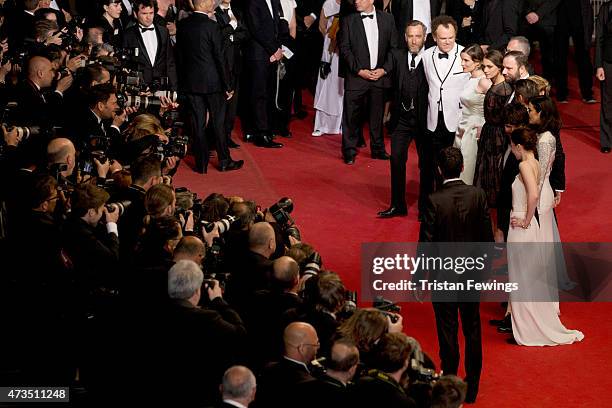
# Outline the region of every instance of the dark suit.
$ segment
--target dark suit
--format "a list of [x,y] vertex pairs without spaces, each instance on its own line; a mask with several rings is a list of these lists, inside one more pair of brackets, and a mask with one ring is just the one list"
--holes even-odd
[[[409,54],[407,49],[392,51],[393,61],[393,87],[395,91],[393,98],[391,120],[389,124],[389,130],[391,134],[391,206],[401,211],[407,211],[405,195],[406,195],[406,164],[408,156],[408,149],[412,140],[415,140],[420,158],[420,137],[426,129],[428,102],[428,87],[422,63],[410,71]],[[419,212],[423,211],[426,197],[426,193],[422,189],[419,195]],[[420,186],[424,189],[425,183],[421,182]]]
[[[396,0],[391,3],[391,13],[394,17],[397,31],[400,35],[400,43],[403,38],[403,34],[405,30],[407,23],[414,19],[414,4],[413,0]],[[432,20],[438,15],[436,13],[439,8],[440,0],[430,0],[430,12]]]
[[98,139],[106,138],[109,140],[111,148],[110,153],[115,153],[119,151],[122,143],[122,136],[118,128],[110,125],[105,121],[100,121],[94,113],[89,109],[83,110],[81,105],[78,115],[72,116],[73,120],[68,120],[67,131],[77,150],[82,150],[87,146],[94,150]]
[[[530,38],[530,40],[535,40],[539,41],[542,55],[542,68],[544,77],[550,79],[555,78],[556,71],[554,53],[555,49],[554,36],[554,32],[557,21],[557,10],[560,0],[522,0],[523,4],[522,11],[519,18],[519,30]],[[525,16],[531,12],[535,12],[539,17],[538,23],[533,24],[528,24]],[[559,62],[566,63],[564,60]]]
[[[457,1],[453,1],[449,8],[449,3],[447,0],[447,14],[451,15],[456,21],[458,25],[457,42],[467,47],[471,44],[476,43],[479,39],[483,21],[482,18],[482,5],[483,1],[476,1],[473,8],[466,5],[464,1],[461,0]],[[462,26],[463,18],[467,17],[471,17],[472,21],[471,25],[464,27]]]
[[364,109],[369,105],[370,146],[372,154],[381,154],[385,152],[382,126],[384,103],[383,89],[390,87],[390,75],[393,68],[393,62],[391,50],[397,47],[397,34],[393,17],[388,13],[376,10],[376,18],[378,33],[378,51],[376,69],[381,68],[387,73],[377,81],[366,80],[358,76],[358,72],[363,69],[371,69],[369,52],[365,28],[360,13],[355,13],[341,18],[341,26],[338,36],[338,45],[341,58],[346,62],[345,87],[342,128],[343,128],[342,153],[345,158],[353,157],[357,154],[358,134]]
[[[421,225],[420,242],[493,242],[491,223],[488,210],[486,193],[480,188],[468,185],[459,180],[448,182],[429,196],[424,221]],[[466,381],[468,385],[468,398],[472,399],[476,398],[482,365],[482,346],[479,307],[479,302],[433,302],[440,350],[441,367],[445,374],[457,374],[460,354],[457,336],[458,328],[458,314],[461,315],[462,328],[466,343],[465,356]]]
[[157,51],[154,64],[152,64],[143,41],[140,28],[137,24],[126,29],[123,36],[123,48],[139,48],[139,54],[136,60],[143,75],[144,82],[150,86],[154,81],[159,81],[163,77],[167,77],[169,86],[173,90],[177,90],[177,74],[173,50],[168,31],[166,27],[154,24],[155,31],[157,38]]
[[225,92],[231,91],[230,82],[226,71],[223,47],[223,39],[219,25],[210,19],[204,13],[195,13],[180,21],[177,28],[177,38],[179,66],[181,71],[179,89],[186,95],[191,115],[193,134],[194,139],[199,147],[194,150],[198,170],[205,170],[208,164],[209,154],[205,131],[206,123],[206,110],[211,114],[209,120],[215,138],[219,165],[223,166],[231,160],[226,136],[224,132],[224,126],[226,107],[226,97]]
[[351,391],[350,397],[350,404],[345,406],[379,407],[398,408],[412,408],[417,406],[411,398],[407,396],[404,390],[395,380],[384,373],[375,370],[371,370],[364,376],[358,379]]
[[489,45],[489,48],[504,51],[511,37],[516,36],[518,32],[518,22],[519,18],[523,18],[519,10],[520,0],[486,0],[482,8],[482,13],[481,36],[479,40],[481,44]]
[[352,387],[348,386],[337,380],[325,374],[312,381],[309,381],[299,384],[297,388],[297,394],[301,396],[296,402],[298,408],[307,408],[315,406],[321,408],[330,408],[349,407],[349,394]]
[[250,77],[249,102],[251,106],[251,116],[248,125],[255,134],[269,135],[271,131],[271,117],[274,107],[274,97],[276,90],[276,75],[277,63],[270,63],[270,58],[281,46],[280,18],[279,13],[281,8],[279,0],[271,0],[272,10],[271,14],[266,2],[261,0],[247,0],[245,12],[245,21],[251,36],[245,47],[245,58],[248,62],[251,73]]
[[34,15],[28,13],[22,9],[16,9],[12,15],[4,17],[3,34],[8,36],[9,44],[9,48],[11,52],[23,49],[23,43],[26,38],[33,38],[34,23],[35,19]]
[[294,402],[300,385],[306,382],[315,380],[305,366],[283,358],[279,362],[269,365],[263,372],[258,382],[258,386],[256,398],[256,407],[272,407],[291,406]]

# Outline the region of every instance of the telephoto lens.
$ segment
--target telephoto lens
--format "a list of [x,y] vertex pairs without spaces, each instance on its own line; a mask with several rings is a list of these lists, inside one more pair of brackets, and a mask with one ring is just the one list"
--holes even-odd
[[127,200],[123,200],[125,201],[120,201],[112,203],[107,203],[105,206],[108,212],[112,213],[116,211],[119,211],[119,216],[122,216],[127,208],[131,205],[131,201]]

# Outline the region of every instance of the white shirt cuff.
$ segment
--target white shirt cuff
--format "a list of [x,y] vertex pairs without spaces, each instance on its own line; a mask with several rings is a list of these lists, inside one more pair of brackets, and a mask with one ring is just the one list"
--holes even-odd
[[59,95],[63,97],[63,93],[60,91],[56,89],[55,92],[59,94]]
[[314,13],[313,13],[311,13],[310,16],[312,16],[316,21],[317,17]]
[[119,127],[115,125],[111,125],[110,127],[116,129],[120,134],[121,132],[121,131]]
[[110,233],[115,233],[118,237],[118,228],[116,223],[114,222],[107,222],[106,224],[107,232]]

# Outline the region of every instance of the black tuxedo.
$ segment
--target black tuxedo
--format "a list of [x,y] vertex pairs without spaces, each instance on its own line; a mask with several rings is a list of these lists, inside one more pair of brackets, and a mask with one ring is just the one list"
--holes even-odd
[[121,132],[117,126],[111,126],[110,121],[99,121],[96,115],[89,109],[83,110],[80,106],[79,114],[67,119],[66,132],[74,144],[77,150],[81,151],[89,146],[91,150],[96,150],[95,146],[100,142],[98,141],[106,138],[110,144],[110,151],[107,152],[115,159],[120,152],[123,144]]
[[195,12],[178,23],[177,32],[177,42],[179,59],[180,75],[179,89],[186,95],[190,111],[194,140],[198,147],[194,149],[198,170],[205,170],[208,164],[209,154],[205,131],[206,125],[206,110],[211,114],[209,120],[215,139],[219,165],[222,166],[231,160],[226,136],[224,132],[224,126],[226,107],[226,92],[231,90],[230,83],[226,69],[223,45],[223,39],[219,25],[210,19],[204,14]]
[[138,25],[133,25],[125,30],[123,38],[123,48],[139,48],[139,54],[137,58],[137,62],[143,74],[143,79],[146,84],[150,84],[154,81],[160,81],[160,78],[167,77],[170,88],[174,90],[177,89],[177,74],[173,50],[168,31],[166,27],[154,24],[157,41],[157,51],[154,64],[151,63]]
[[[391,120],[389,124],[389,130],[391,134],[391,206],[401,211],[407,210],[405,195],[406,185],[406,164],[408,156],[408,149],[412,140],[415,140],[420,157],[421,136],[426,129],[428,102],[428,84],[426,80],[423,65],[420,61],[418,66],[411,71],[408,58],[409,54],[407,49],[397,50],[392,50],[393,60],[393,89],[395,90],[393,98]],[[426,195],[422,189],[419,195],[419,212],[423,211]],[[423,189],[425,183],[420,183]]]
[[249,83],[249,94],[250,116],[247,121],[249,130],[256,134],[270,135],[272,128],[272,115],[275,109],[274,104],[274,96],[276,92],[276,81],[277,63],[270,63],[270,58],[281,46],[282,35],[281,30],[281,21],[279,13],[281,9],[280,2],[276,0],[271,0],[272,11],[271,15],[265,0],[247,0],[245,15],[245,21],[251,36],[245,47],[245,57],[248,62],[250,70]]
[[16,100],[18,104],[16,116],[19,124],[28,126],[32,125],[45,126],[57,125],[59,121],[59,113],[63,103],[63,96],[58,92],[44,92],[47,90],[39,90],[35,84],[28,80],[19,82],[15,90]]
[[256,398],[256,407],[272,407],[291,406],[294,402],[300,385],[306,382],[315,380],[305,366],[289,360],[282,358],[279,362],[271,364],[263,371],[259,380]]
[[393,62],[391,50],[397,47],[397,34],[393,17],[388,13],[376,10],[376,18],[378,33],[378,52],[376,69],[381,68],[387,73],[377,81],[369,81],[358,76],[358,72],[363,69],[370,69],[370,57],[365,29],[360,13],[354,13],[342,18],[338,41],[339,52],[346,65],[345,80],[345,91],[343,113],[343,131],[342,150],[344,158],[353,157],[357,154],[358,133],[363,112],[369,104],[370,147],[372,154],[381,154],[385,152],[382,126],[384,103],[383,89],[390,87],[390,75],[393,68]]
[[[391,13],[394,17],[397,31],[400,35],[400,42],[403,38],[403,34],[405,30],[407,23],[414,19],[414,4],[413,0],[396,0],[391,3]],[[437,0],[430,0],[430,12],[432,20],[437,16],[437,11],[440,7],[441,1]],[[447,14],[451,14],[448,11]]]
[[517,35],[520,15],[520,0],[486,0],[482,7],[482,18],[480,43],[488,45],[492,49],[504,51],[511,37]]
[[[487,203],[486,193],[480,188],[468,185],[460,180],[448,182],[429,196],[420,233],[420,242],[492,242],[493,238]],[[461,315],[462,328],[466,343],[465,367],[468,386],[468,397],[474,400],[477,394],[482,362],[482,347],[479,308],[479,302],[433,302],[437,328],[442,371],[447,374],[457,374],[460,354],[457,341],[458,321],[458,314]]]

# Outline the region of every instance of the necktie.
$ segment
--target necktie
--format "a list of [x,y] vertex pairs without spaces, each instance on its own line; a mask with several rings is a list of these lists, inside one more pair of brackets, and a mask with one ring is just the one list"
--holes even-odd
[[410,68],[411,71],[416,68],[416,60],[417,54],[415,53],[411,53],[411,57]]
[[140,27],[141,33],[144,33],[148,31],[154,31],[154,27]]
[[449,58],[449,54],[447,53],[439,53],[438,56],[439,59],[443,59],[443,58],[447,59]]
[[375,14],[361,14],[361,18],[363,19],[368,18],[373,19],[374,15]]

